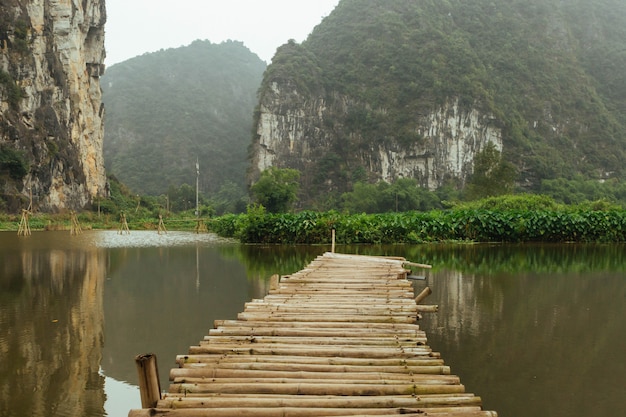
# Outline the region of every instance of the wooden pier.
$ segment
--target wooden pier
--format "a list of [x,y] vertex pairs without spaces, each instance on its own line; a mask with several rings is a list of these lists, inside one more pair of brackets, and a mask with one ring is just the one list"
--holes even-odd
[[496,412],[482,410],[480,397],[467,393],[458,376],[453,375],[440,356],[426,344],[426,336],[416,323],[420,310],[403,259],[326,253],[295,274],[272,282],[269,294],[264,299],[248,302],[236,320],[220,320],[199,345],[190,347],[189,354],[176,357],[179,367],[171,370],[169,391],[160,398],[141,398],[144,409],[129,411],[129,417],[165,416],[172,417],[247,417],[394,416],[398,415],[419,416],[483,417],[497,416]]

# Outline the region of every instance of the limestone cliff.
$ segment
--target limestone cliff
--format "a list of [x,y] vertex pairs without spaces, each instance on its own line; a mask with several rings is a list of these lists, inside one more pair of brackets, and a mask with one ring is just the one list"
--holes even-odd
[[99,78],[104,70],[104,26],[106,19],[105,0],[0,0],[0,176],[0,207],[12,211],[27,207],[32,199],[33,208],[48,211],[82,208],[89,205],[96,196],[105,196],[107,191],[102,149],[103,135],[103,111]]
[[[391,182],[398,178],[415,178],[425,187],[434,190],[452,178],[463,181],[472,173],[474,157],[491,142],[497,150],[502,151],[502,131],[493,125],[494,117],[473,108],[465,110],[459,106],[458,100],[452,100],[434,108],[427,113],[416,115],[411,127],[417,140],[407,143],[395,141],[369,141],[357,132],[346,132],[345,121],[329,127],[329,120],[336,119],[337,114],[347,115],[356,107],[362,106],[347,97],[335,96],[330,105],[323,97],[310,99],[303,94],[292,84],[280,85],[274,81],[262,96],[258,112],[257,139],[253,144],[252,161],[253,172],[259,173],[272,166],[295,168],[301,171],[306,184],[325,182],[324,188],[335,189],[344,187],[336,183],[343,181],[340,174],[338,178],[319,171],[323,169],[336,173],[340,170],[353,173],[363,171],[370,179]],[[375,112],[384,117],[385,109],[379,109]],[[335,166],[329,166],[333,159],[337,159]],[[340,153],[350,156],[344,159],[340,157]]]

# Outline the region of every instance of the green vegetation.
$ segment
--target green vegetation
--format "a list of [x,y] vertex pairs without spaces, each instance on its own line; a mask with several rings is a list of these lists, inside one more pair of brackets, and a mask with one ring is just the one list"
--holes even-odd
[[20,19],[15,22],[14,35],[14,39],[12,45],[12,49],[21,54],[24,55],[28,54],[30,52],[29,43],[29,33],[30,29],[29,24],[25,21]]
[[344,210],[353,213],[363,212],[372,213],[381,213],[393,211],[400,212],[415,210],[422,211],[426,211],[434,209],[442,208],[443,206],[438,194],[430,192],[419,186],[416,180],[412,179],[400,179],[391,184],[381,182],[377,184],[369,184],[361,182],[357,182],[354,187],[353,191],[345,193],[341,196],[342,200],[342,206]]
[[0,95],[3,89],[6,96],[7,101],[13,110],[18,110],[20,101],[24,96],[24,92],[17,84],[11,75],[7,72],[1,69],[0,70]]
[[516,173],[515,167],[510,163],[503,160],[500,153],[492,142],[489,142],[488,146],[481,152],[477,154],[474,160],[474,171],[470,178],[467,186],[466,193],[468,199],[478,199],[493,196],[501,195],[509,193],[513,190]]
[[292,169],[282,169],[274,167],[270,168],[262,172],[260,178],[251,188],[251,193],[259,204],[263,206],[271,213],[279,213],[289,211],[296,200],[299,187],[298,181],[300,176],[299,171]]
[[170,187],[178,188],[184,184],[195,184],[196,178],[195,162],[200,161],[200,192],[213,195],[220,192],[222,186],[227,185],[227,193],[232,194],[234,184],[245,194],[246,161],[257,91],[266,65],[241,43],[232,41],[216,44],[206,41],[195,41],[189,46],[146,54],[109,67],[101,80],[106,111],[104,152],[107,171],[117,177],[134,192],[156,196],[166,193]]
[[[420,133],[428,130],[421,117],[456,99],[463,109],[473,109],[490,118],[489,123],[502,131],[503,160],[495,165],[478,169],[467,193],[474,199],[493,194],[493,178],[501,179],[494,193],[512,192],[512,183],[522,185],[525,190],[538,191],[545,180],[626,178],[623,163],[626,158],[626,74],[621,68],[626,68],[626,10],[620,0],[574,0],[566,2],[555,0],[475,0],[416,1],[412,0],[342,0],[330,16],[324,19],[301,45],[290,42],[279,49],[263,80],[261,96],[275,83],[298,87],[301,102],[322,101],[328,106],[323,121],[313,116],[309,131],[319,130],[334,142],[328,151],[336,162],[329,171],[323,155],[319,155],[301,172],[304,182],[300,198],[304,203],[304,196],[314,201],[306,207],[338,208],[333,205],[341,193],[352,190],[355,182],[351,176],[364,155],[381,145],[393,150],[421,146],[425,139]],[[481,177],[492,177],[492,183],[487,187]],[[365,177],[362,182],[378,180]]]
[[0,145],[0,180],[4,175],[8,175],[12,180],[22,180],[27,173],[29,168],[27,163],[22,153],[7,146]]
[[210,224],[212,230],[222,236],[236,238],[247,243],[281,243],[286,244],[305,243],[312,244],[329,243],[332,229],[336,229],[336,241],[342,244],[384,244],[465,241],[463,242],[626,242],[626,209],[611,207],[595,210],[585,207],[559,205],[547,197],[504,196],[458,206],[452,209],[423,212],[412,211],[397,213],[347,215],[334,212],[267,213],[261,208],[251,208],[247,214],[222,216],[212,220]]

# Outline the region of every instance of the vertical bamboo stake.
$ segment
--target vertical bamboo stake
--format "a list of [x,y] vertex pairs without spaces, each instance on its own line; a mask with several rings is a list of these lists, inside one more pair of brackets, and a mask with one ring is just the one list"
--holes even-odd
[[136,366],[138,373],[142,408],[155,408],[161,397],[161,390],[158,372],[157,359],[155,354],[150,353],[136,356],[135,358]]
[[336,232],[334,228],[333,227],[331,234],[331,238],[332,242],[331,247],[331,253],[335,253],[335,246]]
[[128,225],[125,214],[123,211],[120,216],[120,227],[118,231],[118,234],[130,234],[129,228]]
[[197,234],[202,233],[207,233],[208,231],[203,219],[196,218],[196,224],[195,231]]
[[31,230],[29,224],[29,211],[23,209],[22,211],[22,215],[20,223],[18,229],[18,236],[30,236],[31,234]]
[[70,234],[73,235],[77,235],[81,233],[82,233],[82,229],[78,220],[76,212],[72,211],[71,212],[71,219]]
[[159,217],[159,221],[157,230],[159,235],[162,233],[168,234],[162,218],[162,216],[160,213]]

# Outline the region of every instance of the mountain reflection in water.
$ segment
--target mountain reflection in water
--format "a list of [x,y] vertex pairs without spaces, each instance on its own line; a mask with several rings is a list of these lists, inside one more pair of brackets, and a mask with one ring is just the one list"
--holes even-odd
[[[113,231],[92,231],[71,237],[68,232],[36,232],[30,237],[17,237],[14,232],[0,232],[0,416],[126,416],[129,409],[140,407],[134,356],[141,353],[157,353],[163,390],[168,388],[168,369],[175,367],[175,355],[185,353],[208,333],[215,319],[232,319],[243,310],[244,302],[266,295],[269,277],[275,273],[286,275],[303,268],[315,257],[330,248],[323,246],[249,246],[218,239],[213,234],[137,232],[122,236]],[[440,305],[439,314],[426,314],[420,325],[429,335],[429,343],[445,360],[469,391],[481,396],[486,408],[496,410],[503,416],[549,415],[553,417],[576,415],[626,415],[623,397],[626,384],[626,361],[622,360],[626,345],[626,269],[624,245],[440,245],[338,247],[338,252],[397,256],[434,265],[424,281],[415,281],[416,291],[428,284],[434,291],[426,302]]]

